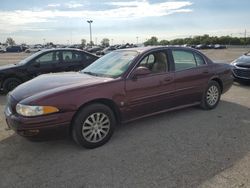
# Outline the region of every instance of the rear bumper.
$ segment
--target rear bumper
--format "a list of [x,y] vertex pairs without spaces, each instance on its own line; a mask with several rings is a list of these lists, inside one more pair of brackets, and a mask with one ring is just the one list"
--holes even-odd
[[20,135],[26,137],[35,136],[41,133],[55,130],[66,131],[68,130],[73,116],[74,112],[55,113],[50,115],[33,117],[24,117],[17,114],[13,114],[7,107],[5,110],[5,115],[7,124],[9,128],[13,130]]

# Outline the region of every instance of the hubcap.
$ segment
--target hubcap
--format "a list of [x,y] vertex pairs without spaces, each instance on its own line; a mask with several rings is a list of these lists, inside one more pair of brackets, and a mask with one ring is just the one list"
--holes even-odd
[[206,96],[207,102],[210,106],[212,106],[216,104],[219,98],[219,91],[217,87],[213,85],[208,89],[207,94],[207,98]]
[[108,133],[110,128],[110,122],[109,118],[106,114],[99,112],[98,113],[94,113],[87,117],[83,124],[82,129],[82,134],[85,139],[90,142],[95,143],[100,141],[104,139]]

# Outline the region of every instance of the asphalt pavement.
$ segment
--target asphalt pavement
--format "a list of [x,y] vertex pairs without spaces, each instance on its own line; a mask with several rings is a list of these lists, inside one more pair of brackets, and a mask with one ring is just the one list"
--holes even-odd
[[[223,96],[219,105],[215,110],[205,111],[198,107],[194,107],[166,113],[127,124],[119,126],[111,140],[104,146],[91,150],[82,148],[69,139],[62,139],[32,142],[12,133],[12,131],[5,131],[5,138],[0,141],[0,188],[19,187],[103,187],[188,187],[250,187],[250,115],[250,86],[235,83],[231,90]],[[1,105],[4,106],[5,96],[0,96]]]

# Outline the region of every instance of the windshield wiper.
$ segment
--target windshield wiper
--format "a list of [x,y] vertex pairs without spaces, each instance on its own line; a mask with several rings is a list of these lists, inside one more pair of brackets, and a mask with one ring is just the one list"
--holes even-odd
[[88,71],[86,71],[82,72],[82,73],[94,76],[98,76],[98,74]]

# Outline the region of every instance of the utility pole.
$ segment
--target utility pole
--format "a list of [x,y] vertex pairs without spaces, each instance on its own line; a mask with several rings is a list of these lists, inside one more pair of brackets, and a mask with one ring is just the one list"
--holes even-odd
[[138,36],[136,37],[137,41],[137,46],[138,44],[138,39],[139,37]]
[[92,34],[91,23],[93,23],[93,21],[91,20],[87,20],[88,24],[89,22],[90,34],[90,45],[92,48],[92,42],[93,44],[92,39]]
[[247,40],[247,32],[245,28],[244,38],[245,36],[245,45],[247,45],[246,38]]

